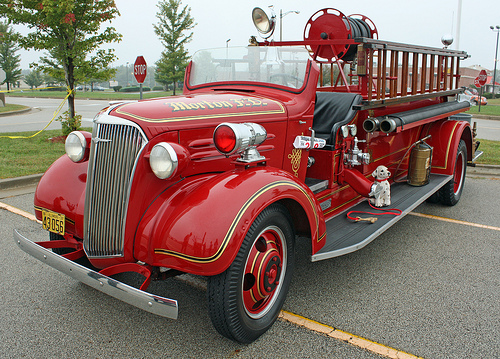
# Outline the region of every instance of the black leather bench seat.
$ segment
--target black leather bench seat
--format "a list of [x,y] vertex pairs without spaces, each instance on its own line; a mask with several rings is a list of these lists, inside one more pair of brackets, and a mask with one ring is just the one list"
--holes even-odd
[[350,93],[316,92],[316,101],[313,120],[313,128],[316,137],[321,138],[327,141],[327,145],[334,145],[335,143],[336,134],[341,126],[347,124],[353,119],[357,112],[352,106],[360,104],[362,100],[362,95]]

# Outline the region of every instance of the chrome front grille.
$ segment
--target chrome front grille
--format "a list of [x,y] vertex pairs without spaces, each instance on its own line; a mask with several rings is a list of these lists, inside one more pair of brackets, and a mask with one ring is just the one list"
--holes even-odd
[[85,207],[84,247],[88,257],[99,257],[122,256],[124,248],[124,230],[131,184],[138,156],[147,142],[139,128],[127,122],[127,124],[120,124],[96,123],[94,127],[87,180]]

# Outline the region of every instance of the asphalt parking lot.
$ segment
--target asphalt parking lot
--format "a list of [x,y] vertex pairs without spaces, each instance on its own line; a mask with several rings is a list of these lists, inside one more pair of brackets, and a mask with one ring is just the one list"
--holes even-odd
[[[406,353],[407,357],[440,358],[498,358],[500,351],[500,217],[498,213],[500,179],[493,176],[481,178],[468,176],[461,202],[455,207],[427,204],[420,205],[415,212],[436,217],[428,218],[410,214],[362,250],[345,256],[314,263],[310,263],[306,243],[299,243],[296,271],[284,310],[302,317],[304,322],[318,322],[351,334]],[[3,209],[0,213],[0,259],[2,274],[0,297],[3,309],[0,313],[1,336],[0,351],[2,357],[124,358],[379,358],[388,357],[281,319],[277,321],[271,330],[253,344],[241,345],[220,337],[212,327],[207,312],[203,282],[189,277],[153,283],[150,289],[153,293],[179,300],[180,315],[177,321],[157,317],[109,297],[69,278],[19,250],[11,237],[14,227],[33,241],[47,240],[48,236],[35,222]],[[33,189],[13,192],[0,191],[0,202],[33,214]],[[442,217],[463,222],[445,222]]]

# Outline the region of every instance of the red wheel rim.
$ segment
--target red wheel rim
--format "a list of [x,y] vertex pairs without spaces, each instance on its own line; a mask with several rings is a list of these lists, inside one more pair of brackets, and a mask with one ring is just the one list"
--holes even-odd
[[287,259],[285,238],[281,229],[275,226],[268,226],[259,234],[250,249],[245,266],[242,284],[242,295],[244,307],[246,312],[251,318],[256,319],[260,318],[266,314],[273,306],[281,290],[283,280],[286,270],[286,263]]
[[457,195],[460,190],[462,186],[463,178],[463,172],[465,164],[464,157],[462,152],[460,152],[457,161],[454,174],[454,194]]

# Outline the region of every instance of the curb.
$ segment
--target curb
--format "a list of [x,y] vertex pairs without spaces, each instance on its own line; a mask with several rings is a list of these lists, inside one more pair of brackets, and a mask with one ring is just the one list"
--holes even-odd
[[27,108],[19,110],[5,112],[1,112],[0,114],[0,118],[1,117],[7,116],[20,114],[28,112],[32,110],[32,108],[31,107],[27,107]]
[[499,177],[500,179],[500,166],[498,165],[490,165],[478,164],[474,167],[469,167],[468,166],[466,175],[468,176],[472,176],[479,177],[477,176],[495,177]]
[[500,116],[488,115],[474,114],[470,114],[472,115],[472,119],[476,119],[493,120],[500,121]]
[[24,187],[33,186],[37,184],[40,180],[43,174],[33,174],[35,175],[31,175],[14,178],[0,179],[0,190],[6,190]]

